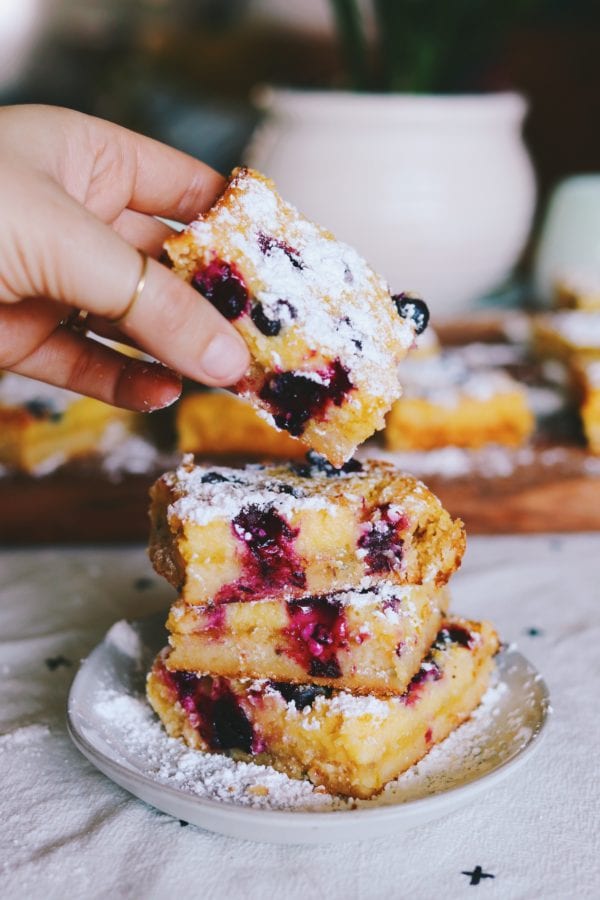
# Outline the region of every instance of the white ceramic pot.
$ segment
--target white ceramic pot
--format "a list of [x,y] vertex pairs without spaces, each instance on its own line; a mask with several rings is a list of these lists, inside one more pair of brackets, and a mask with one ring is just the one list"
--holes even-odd
[[258,104],[267,114],[247,150],[247,162],[274,178],[282,194],[311,218],[330,228],[340,238],[354,245],[389,281],[394,291],[411,290],[422,293],[438,316],[457,312],[497,285],[510,273],[527,239],[535,206],[535,175],[520,133],[527,106],[522,96],[511,93],[470,96],[371,95],[336,92],[308,92],[265,89],[259,93]]

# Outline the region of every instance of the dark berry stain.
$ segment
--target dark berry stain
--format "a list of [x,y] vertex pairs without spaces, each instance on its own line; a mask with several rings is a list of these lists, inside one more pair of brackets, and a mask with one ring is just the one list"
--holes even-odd
[[339,678],[342,674],[338,659],[338,652],[348,646],[347,624],[344,608],[342,604],[328,596],[321,596],[299,601],[288,601],[287,606],[289,624],[284,631],[288,640],[284,651],[300,665],[311,677]]
[[[266,314],[262,303],[256,301],[253,305],[250,314],[252,320],[260,332],[266,336],[277,336],[280,332],[283,325],[281,319],[275,316],[274,318]],[[297,312],[294,306],[287,300],[280,299],[275,302],[275,307],[279,310],[287,309],[288,316],[293,320],[296,318]]]
[[310,685],[300,685],[283,682],[272,682],[271,686],[278,691],[287,702],[293,702],[297,709],[301,710],[307,707],[312,706],[317,697],[322,696],[326,698],[331,697],[332,689],[324,686]]
[[267,316],[261,303],[258,302],[252,307],[250,315],[252,320],[260,332],[266,336],[276,336],[280,333],[282,325],[281,321],[277,319],[272,319]]
[[430,316],[428,307],[422,299],[403,293],[391,296],[393,301],[399,314],[402,318],[412,320],[414,325],[416,334],[419,335],[424,332],[428,324]]
[[258,237],[258,242],[260,250],[265,256],[269,255],[276,249],[282,251],[288,258],[294,268],[301,270],[305,267],[298,251],[284,241],[280,240],[261,232]]
[[294,473],[301,477],[310,478],[320,475],[324,475],[329,478],[349,474],[360,472],[364,469],[359,460],[352,459],[345,463],[339,468],[334,467],[326,458],[311,450],[306,455],[306,463],[294,463],[291,467]]
[[230,602],[238,600],[253,599],[273,591],[288,587],[305,588],[306,578],[302,562],[294,550],[294,542],[299,530],[291,528],[282,516],[271,506],[261,507],[251,504],[241,510],[232,522],[233,533],[243,545],[243,574],[234,584],[225,586],[217,595],[215,599],[217,603]]
[[219,638],[223,631],[225,624],[225,608],[221,604],[220,606],[216,606],[206,611],[204,620],[203,631],[204,633],[208,633],[208,636],[212,638]]
[[346,369],[338,359],[324,370],[314,373],[320,377],[318,381],[297,372],[284,372],[272,375],[266,379],[259,396],[268,406],[278,427],[287,431],[294,436],[300,436],[304,431],[306,424],[310,418],[318,418],[323,414],[330,403],[340,407],[353,387]]
[[243,278],[234,265],[220,260],[214,260],[205,267],[197,271],[192,278],[192,286],[211,302],[222,315],[229,320],[235,320],[247,310],[248,302],[248,293]]
[[337,659],[333,658],[328,660],[316,659],[311,659],[309,670],[310,677],[318,677],[335,679],[341,677],[342,672]]
[[393,512],[389,503],[378,507],[374,517],[367,525],[358,541],[359,548],[365,551],[365,561],[369,574],[379,574],[397,570],[402,563],[404,548],[404,540],[398,535],[408,527],[408,521],[404,515]]
[[292,496],[298,498],[305,496],[304,492],[293,486],[279,481],[268,482],[266,486],[269,491]]
[[454,643],[469,649],[473,646],[474,638],[473,633],[461,626],[455,625],[444,627],[440,629],[433,645],[437,649],[445,649],[450,643]]
[[257,748],[252,725],[234,693],[230,690],[225,679],[207,679],[190,672],[183,671],[171,672],[165,669],[165,679],[174,687],[179,702],[185,712],[192,727],[196,728],[211,750],[227,750],[238,749],[248,753]]
[[220,748],[225,750],[238,748],[245,752],[250,753],[252,749],[253,733],[252,725],[233,694],[225,694],[214,701],[212,713],[214,733],[216,742]]
[[24,409],[34,418],[38,420],[48,420],[52,422],[59,422],[63,417],[63,413],[55,409],[51,402],[43,399],[32,399],[24,404]]
[[423,661],[419,670],[413,677],[402,697],[403,702],[410,707],[417,701],[425,686],[429,683],[437,681],[443,677],[442,672],[429,654]]
[[45,664],[50,671],[54,671],[60,667],[72,667],[72,661],[62,655],[58,655],[58,656],[45,659]]

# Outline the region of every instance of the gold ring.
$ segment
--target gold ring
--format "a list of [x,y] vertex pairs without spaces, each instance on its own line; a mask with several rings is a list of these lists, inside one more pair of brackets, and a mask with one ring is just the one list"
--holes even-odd
[[149,257],[144,251],[137,250],[142,260],[142,268],[141,273],[131,298],[121,315],[114,319],[110,320],[112,325],[118,325],[122,323],[132,310],[142,293],[144,289],[146,281]]

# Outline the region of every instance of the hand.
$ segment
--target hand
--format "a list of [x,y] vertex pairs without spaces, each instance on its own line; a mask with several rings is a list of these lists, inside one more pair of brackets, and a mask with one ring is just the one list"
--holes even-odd
[[[233,327],[199,294],[153,258],[149,259],[145,285],[139,299],[117,328],[110,323],[124,312],[140,278],[142,259],[135,247],[156,258],[172,229],[152,217],[162,216],[185,223],[210,206],[223,189],[224,179],[207,166],[167,146],[104,121],[68,110],[37,106],[0,108],[0,367],[76,391],[128,409],[148,411],[171,404],[181,393],[180,374],[213,386],[234,383],[250,363],[247,348]],[[132,359],[68,327],[64,320],[77,308],[89,312],[86,327],[97,334],[137,346],[166,365]]]

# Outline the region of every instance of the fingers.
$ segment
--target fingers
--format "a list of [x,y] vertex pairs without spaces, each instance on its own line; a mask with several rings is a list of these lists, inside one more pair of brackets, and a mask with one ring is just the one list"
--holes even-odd
[[[249,352],[240,336],[209,303],[188,285],[159,263],[149,259],[144,290],[119,328],[154,356],[191,378],[214,386],[234,383],[243,375],[249,364]],[[188,365],[182,367],[184,359]]]
[[[13,289],[16,296],[46,296],[110,320],[120,318],[134,293],[140,276],[141,265],[139,253],[110,227],[100,221],[49,179],[36,190],[36,216],[27,220],[27,234],[18,238],[18,247],[7,255],[7,267],[19,265],[26,270],[28,281]],[[188,377],[212,385],[231,384],[242,376],[249,363],[248,351],[240,336],[212,305],[165,267],[150,258],[144,290],[120,330],[151,355]],[[10,279],[18,283],[17,273],[12,272]]]
[[108,122],[70,110],[45,106],[26,105],[0,109],[0,148],[49,174],[71,194],[105,221],[112,221],[121,210],[127,207],[141,212],[187,222],[210,207],[222,192],[226,183],[222,176],[210,167],[188,155],[149,138]]
[[135,247],[144,251],[149,255],[158,258],[162,251],[164,241],[175,233],[173,229],[149,215],[143,214],[130,209],[125,209],[112,224],[113,229],[125,240]]
[[125,131],[124,138],[127,144],[133,147],[137,161],[134,184],[129,205],[132,209],[173,219],[180,222],[187,223],[212,206],[226,186],[226,180],[212,168],[186,154],[136,133]]
[[224,190],[226,182],[222,176],[209,166],[180,151],[149,138],[108,122],[91,117],[85,117],[85,123],[91,136],[92,145],[105,148],[109,163],[119,165],[130,180],[128,200],[124,205],[139,212],[162,216],[186,223],[210,207]]
[[38,347],[27,357],[13,367],[12,371],[92,397],[112,405],[135,411],[150,412],[170,405],[177,400],[181,392],[181,381],[177,375],[159,364],[148,363],[126,357],[106,346],[72,332],[65,328],[59,327]]
[[41,298],[29,298],[16,303],[6,304],[0,303],[0,369],[10,369],[43,343],[54,330],[61,319],[70,311],[61,304]]

